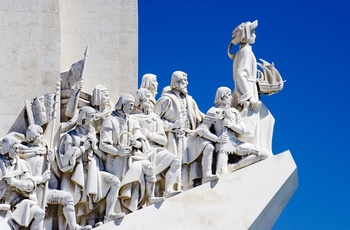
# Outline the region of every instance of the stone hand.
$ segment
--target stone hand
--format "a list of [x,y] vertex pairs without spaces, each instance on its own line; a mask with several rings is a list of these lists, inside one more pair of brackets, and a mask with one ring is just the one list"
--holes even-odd
[[252,98],[249,99],[250,104],[250,108],[254,111],[259,109],[260,101]]
[[91,146],[91,141],[89,140],[85,140],[84,144],[83,145],[84,149],[86,150],[90,148]]
[[217,140],[218,143],[224,143],[228,142],[228,138],[229,139],[227,134],[223,134],[219,136]]
[[54,153],[50,150],[48,152],[47,159],[50,164],[53,164],[55,159],[55,157]]
[[73,91],[73,95],[77,95],[81,90],[83,85],[83,81],[82,80],[78,82],[77,82]]
[[131,140],[131,146],[137,148],[141,148],[142,146],[141,142],[137,140]]
[[173,129],[182,129],[184,126],[184,121],[181,119],[177,119],[173,124]]
[[11,186],[16,187],[19,181],[13,177],[7,177],[9,178],[4,178],[7,184]]
[[125,156],[130,155],[131,151],[131,147],[127,146],[120,146],[119,149],[118,155],[121,156]]
[[229,119],[224,119],[223,122],[223,126],[230,128],[231,128],[233,124],[232,123]]
[[141,132],[147,139],[151,137],[151,133],[148,129],[144,128],[141,128]]
[[43,173],[42,178],[42,183],[45,183],[50,179],[51,175],[51,171],[49,170],[47,170]]

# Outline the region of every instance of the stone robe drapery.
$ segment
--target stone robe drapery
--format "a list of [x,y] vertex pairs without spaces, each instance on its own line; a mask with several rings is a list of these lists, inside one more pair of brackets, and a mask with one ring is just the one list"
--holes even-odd
[[259,96],[257,87],[256,82],[257,68],[257,64],[255,56],[252,51],[252,47],[247,43],[245,46],[238,50],[234,58],[233,68],[234,88],[234,93],[233,97],[234,107],[238,108],[239,104],[249,100],[250,98],[254,98],[257,102],[259,100]]
[[234,58],[233,69],[234,90],[233,95],[233,106],[240,111],[243,109],[242,105],[250,99],[261,102],[261,104],[257,110],[253,111],[248,106],[246,114],[242,118],[250,131],[238,138],[244,142],[251,143],[268,151],[270,156],[272,156],[272,138],[275,119],[267,108],[260,100],[256,80],[257,82],[257,61],[250,45],[246,44],[245,46],[239,49]]
[[[178,140],[174,132],[169,128],[169,124],[171,124],[181,117],[180,101],[172,90],[163,94],[157,102],[154,108],[154,112],[159,115],[162,120],[163,120],[164,128],[166,132],[167,136],[167,145],[164,147],[171,152],[178,154]],[[190,126],[190,130],[194,130],[202,121],[204,117],[204,115],[199,109],[196,103],[192,97],[186,94],[187,114],[187,118],[189,121]],[[178,156],[182,159],[186,159],[186,156]],[[187,146],[183,146],[184,150]]]
[[[90,210],[94,208],[94,203],[101,201],[106,196],[111,186],[102,182],[102,174],[105,173],[100,171],[101,163],[100,159],[95,154],[91,157],[89,157],[88,163],[84,165],[83,159],[83,155],[88,153],[84,152],[82,153],[80,146],[83,141],[84,135],[81,129],[78,125],[75,129],[63,135],[58,144],[58,150],[56,159],[59,168],[62,172],[61,183],[61,189],[70,192],[73,196],[74,204],[89,202]],[[77,158],[80,153],[82,155]]]
[[[36,206],[36,209],[40,209],[37,203],[36,194],[34,193],[35,183],[31,177],[31,173],[29,165],[25,161],[21,159],[17,156],[14,161],[14,165],[6,168],[5,163],[1,158],[0,161],[0,202],[4,204],[11,204],[11,209],[12,213],[9,218],[16,222],[22,226],[28,227],[33,219],[35,214],[35,210],[31,210],[33,206]],[[25,192],[7,185],[7,183],[2,178],[7,175],[5,174],[15,176],[13,177],[20,181],[23,180],[30,180],[33,184],[33,192]],[[16,199],[19,202],[15,202]]]
[[140,127],[149,130],[152,134],[152,139],[158,139],[158,142],[163,142],[163,145],[149,139],[148,140],[150,147],[150,151],[152,151],[150,155],[149,160],[154,164],[155,168],[155,174],[157,175],[162,172],[169,167],[173,160],[177,158],[176,154],[170,152],[163,147],[167,142],[167,141],[162,122],[160,118],[157,114],[153,113],[149,114],[145,114],[139,113],[141,114],[134,114],[133,116],[139,123]]
[[[119,145],[126,145],[130,147],[130,143],[127,139],[131,138],[136,139],[142,136],[138,122],[130,116],[123,118],[119,116],[115,111],[110,116],[104,119],[101,129],[100,136],[100,142],[101,150],[107,153],[106,170],[119,178],[121,182],[119,193],[120,200],[124,209],[126,208],[125,212],[135,212],[144,202],[146,185],[144,167],[149,164],[146,155],[137,149],[133,148],[131,155],[123,156],[110,154],[108,151],[112,148],[119,149]],[[123,136],[119,136],[123,132],[130,133]],[[144,142],[145,138],[143,136],[143,146],[145,146]]]

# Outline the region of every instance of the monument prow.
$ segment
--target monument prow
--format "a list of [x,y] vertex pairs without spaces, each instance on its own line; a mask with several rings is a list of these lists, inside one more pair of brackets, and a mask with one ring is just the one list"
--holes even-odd
[[262,161],[228,174],[215,181],[209,182],[178,195],[167,199],[160,204],[149,206],[127,215],[116,223],[110,222],[100,227],[94,228],[99,230],[106,229],[110,230],[115,229],[200,229],[234,229],[238,230],[253,229],[271,229],[289,200],[295,191],[298,185],[298,178],[297,167],[289,150],[288,150]]

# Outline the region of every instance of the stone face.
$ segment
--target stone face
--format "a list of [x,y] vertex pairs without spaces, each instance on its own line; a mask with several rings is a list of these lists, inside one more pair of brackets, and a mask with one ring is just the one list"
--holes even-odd
[[149,206],[134,213],[126,215],[122,221],[117,223],[109,223],[96,229],[206,229],[271,229],[283,209],[298,186],[297,168],[289,150],[285,152],[275,155],[267,159],[246,167],[222,177],[217,181],[207,183],[165,200],[162,204]]
[[1,30],[0,41],[0,77],[1,81],[0,100],[0,136],[3,136],[10,131],[16,131],[23,132],[25,129],[24,108],[24,101],[48,93],[55,91],[56,83],[59,76],[60,68],[60,31],[59,8],[59,0],[53,0],[41,1],[37,0],[30,0],[26,1],[10,1],[0,4],[0,26]]

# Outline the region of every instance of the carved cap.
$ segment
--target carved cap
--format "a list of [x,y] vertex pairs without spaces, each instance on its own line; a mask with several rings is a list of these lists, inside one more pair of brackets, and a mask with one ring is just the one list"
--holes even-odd
[[256,19],[255,21],[251,22],[250,21],[242,23],[233,30],[232,35],[232,40],[231,42],[236,45],[242,42],[246,42],[248,41],[250,37],[252,32],[256,29],[258,25],[258,21]]

